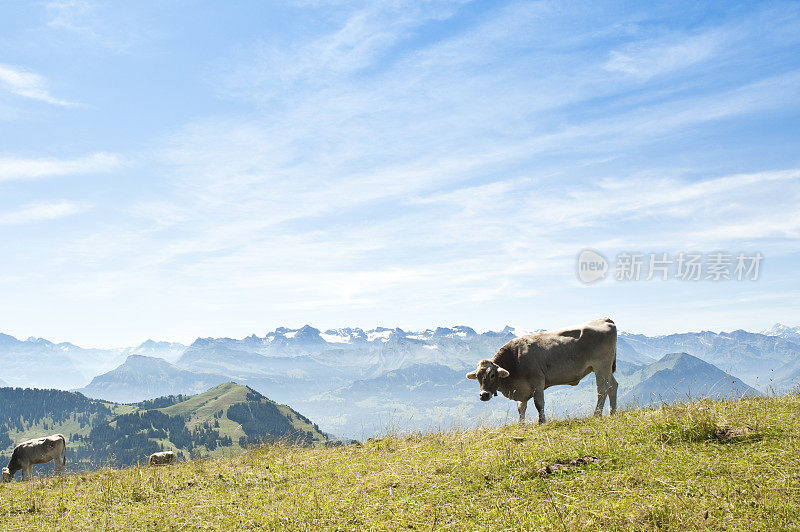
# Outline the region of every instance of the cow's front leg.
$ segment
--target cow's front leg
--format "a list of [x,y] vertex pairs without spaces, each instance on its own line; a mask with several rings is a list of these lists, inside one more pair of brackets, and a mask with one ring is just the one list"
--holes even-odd
[[544,394],[543,389],[536,389],[534,392],[534,403],[537,409],[538,413],[539,424],[542,424],[546,422],[545,416],[544,405]]
[[32,466],[29,466],[22,469],[22,480],[25,481],[30,480],[32,477]]
[[527,399],[525,400],[517,401],[517,405],[519,416],[519,424],[524,424],[525,422],[525,415],[527,407],[527,403],[528,401]]

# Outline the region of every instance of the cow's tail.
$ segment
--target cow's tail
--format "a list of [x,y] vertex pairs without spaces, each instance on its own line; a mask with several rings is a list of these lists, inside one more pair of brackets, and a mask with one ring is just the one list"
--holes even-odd
[[64,436],[60,434],[58,436],[61,438],[63,445],[61,460],[62,462],[62,467],[65,467],[66,463],[66,440]]
[[616,326],[610,318],[606,318],[607,321],[611,323],[614,329],[614,340],[613,344],[614,352],[614,356],[612,366],[612,373],[616,372],[617,345],[617,335]]
[[617,355],[616,343],[615,341],[614,348],[614,356],[612,366],[612,373],[615,373],[617,368],[617,359],[616,361]]

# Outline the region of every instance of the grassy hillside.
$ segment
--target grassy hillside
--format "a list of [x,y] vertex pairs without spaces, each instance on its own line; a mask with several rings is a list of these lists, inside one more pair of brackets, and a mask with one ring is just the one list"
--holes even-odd
[[[168,415],[184,417],[188,426],[197,428],[207,425],[214,426],[219,433],[230,437],[235,442],[242,441],[243,446],[260,440],[270,434],[287,434],[286,438],[291,441],[293,432],[308,438],[302,443],[322,442],[327,439],[311,421],[285,405],[281,405],[269,400],[248,387],[229,382],[217,386],[201,394],[192,396],[183,401],[158,410]],[[247,403],[250,413],[256,412],[255,405],[259,406],[266,416],[272,418],[271,422],[262,423],[252,429],[244,420],[232,414],[230,407]],[[225,454],[222,448],[218,454]],[[276,420],[281,421],[276,426]]]
[[[291,448],[281,445],[264,446],[236,458],[188,461],[169,467],[114,470],[0,486],[0,519],[8,529],[113,529],[226,528],[389,530],[428,529],[472,530],[683,529],[701,528],[755,530],[792,529],[800,520],[800,396],[753,398],[727,402],[703,402],[622,413],[611,418],[551,422],[541,427],[532,425],[392,438],[339,448]],[[745,433],[726,442],[715,436],[715,430],[748,427]]]
[[[73,470],[92,470],[108,464],[132,465],[158,450],[174,450],[181,458],[231,456],[240,454],[252,444],[279,439],[298,444],[323,443],[327,438],[312,422],[287,406],[278,404],[247,387],[225,382],[201,394],[190,396],[171,396],[129,405],[124,405],[89,399],[78,393],[53,390],[0,388],[0,461],[7,462],[16,444],[27,439],[60,432],[68,438],[67,459]],[[44,470],[53,470],[50,463]]]

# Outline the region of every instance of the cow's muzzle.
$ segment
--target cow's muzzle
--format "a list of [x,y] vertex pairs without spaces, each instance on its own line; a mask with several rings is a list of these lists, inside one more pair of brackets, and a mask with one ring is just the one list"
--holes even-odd
[[488,401],[492,398],[492,393],[487,391],[481,391],[479,395],[480,400],[483,401]]

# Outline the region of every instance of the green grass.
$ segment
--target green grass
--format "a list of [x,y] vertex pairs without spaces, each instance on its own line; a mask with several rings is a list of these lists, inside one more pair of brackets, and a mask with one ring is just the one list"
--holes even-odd
[[170,415],[191,415],[191,423],[200,424],[207,421],[213,421],[213,414],[221,410],[225,410],[232,404],[245,401],[249,388],[230,382],[216,386],[205,392],[190,397],[183,401],[158,410]]
[[[755,530],[796,529],[800,524],[800,396],[722,402],[701,402],[658,409],[623,412],[611,418],[557,421],[542,426],[528,425],[388,438],[358,446],[329,449],[265,446],[234,458],[189,461],[169,467],[114,470],[0,486],[0,526],[4,529],[150,529],[225,528],[380,530],[438,529],[461,530],[692,529],[699,528]],[[543,477],[540,471],[546,465],[587,454],[604,461],[563,468]],[[713,436],[717,427],[750,426],[748,436],[724,444]]]

